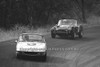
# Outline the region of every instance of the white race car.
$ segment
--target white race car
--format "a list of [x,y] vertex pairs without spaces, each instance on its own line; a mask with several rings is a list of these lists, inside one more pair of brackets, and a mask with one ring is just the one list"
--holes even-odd
[[43,60],[46,60],[46,57],[47,53],[46,55],[47,51],[47,47],[44,36],[39,34],[23,33],[22,34],[21,33],[18,39],[18,40],[15,41],[17,42],[16,49],[16,54],[17,58],[19,58],[23,55],[35,57],[33,56],[41,56]]

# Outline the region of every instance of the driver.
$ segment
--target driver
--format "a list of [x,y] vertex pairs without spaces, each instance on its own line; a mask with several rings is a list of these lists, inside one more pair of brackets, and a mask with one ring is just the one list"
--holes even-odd
[[29,36],[27,34],[25,37],[25,41],[29,41]]

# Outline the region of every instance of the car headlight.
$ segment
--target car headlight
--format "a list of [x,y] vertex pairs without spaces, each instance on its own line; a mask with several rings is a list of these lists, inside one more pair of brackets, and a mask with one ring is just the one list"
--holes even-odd
[[20,51],[20,48],[18,47],[16,47],[16,51]]
[[21,51],[22,47],[21,45],[17,45],[16,47],[16,51]]

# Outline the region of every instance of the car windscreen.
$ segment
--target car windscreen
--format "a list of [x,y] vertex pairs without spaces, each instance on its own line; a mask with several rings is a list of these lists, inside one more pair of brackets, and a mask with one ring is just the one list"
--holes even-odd
[[30,41],[28,42],[38,41],[43,42],[44,41],[42,36],[38,35],[34,35],[30,34],[32,35],[25,35],[27,34],[23,35],[22,36],[20,39],[20,41]]
[[59,25],[73,25],[77,24],[75,20],[61,20],[61,22],[59,22]]

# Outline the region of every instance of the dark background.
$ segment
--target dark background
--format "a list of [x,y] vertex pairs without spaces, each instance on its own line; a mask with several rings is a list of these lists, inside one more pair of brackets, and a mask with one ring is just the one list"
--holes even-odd
[[[81,21],[82,21],[83,17],[82,16],[82,0],[0,0],[0,27],[5,28],[10,28],[14,27],[14,25],[18,24],[23,25],[38,26],[45,26],[45,25],[57,23],[58,19],[65,18],[72,18],[77,19]],[[98,0],[84,0],[84,6],[83,4],[84,8],[85,18],[87,18],[90,14],[94,14],[99,16],[100,14],[100,1]]]

